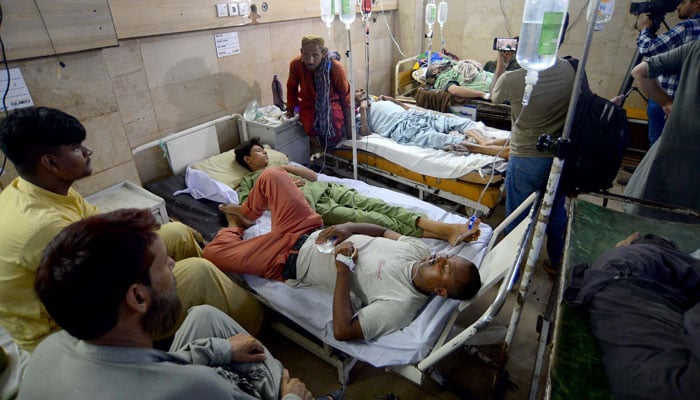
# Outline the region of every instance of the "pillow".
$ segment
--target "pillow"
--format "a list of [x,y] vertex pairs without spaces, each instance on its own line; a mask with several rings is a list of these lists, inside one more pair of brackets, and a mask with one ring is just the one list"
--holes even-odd
[[[212,178],[235,189],[237,188],[242,178],[250,172],[250,171],[236,162],[234,150],[233,149],[226,152],[212,156],[202,161],[192,164],[191,167],[204,172]],[[270,148],[266,143],[264,146],[269,158],[269,166],[278,166],[288,164],[289,160],[285,154]]]

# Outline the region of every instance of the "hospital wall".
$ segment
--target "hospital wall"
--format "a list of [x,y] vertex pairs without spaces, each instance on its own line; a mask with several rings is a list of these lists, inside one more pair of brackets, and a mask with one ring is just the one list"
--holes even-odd
[[[93,175],[76,183],[77,190],[86,195],[126,179],[138,183],[169,175],[167,163],[158,146],[132,157],[132,149],[166,135],[227,114],[243,112],[247,103],[254,99],[264,105],[272,104],[271,80],[274,74],[278,74],[281,81],[286,82],[289,62],[299,51],[301,36],[315,33],[328,39],[325,25],[317,17],[296,20],[123,40],[115,47],[10,62],[10,67],[20,67],[35,105],[55,107],[76,116],[87,128],[86,144],[95,151],[92,157]],[[370,91],[377,93],[390,93],[394,57],[393,46],[384,20],[381,16],[373,26],[370,50]],[[363,85],[366,80],[365,46],[361,24],[357,20],[352,26],[352,45],[355,82]],[[237,32],[240,40],[241,54],[217,58],[214,42],[214,33]],[[329,45],[330,49],[340,51],[346,64],[347,36],[342,24],[336,20]],[[17,175],[8,161],[7,171],[0,178],[4,187]],[[393,29],[396,11],[386,12],[386,22]]]
[[[525,0],[484,0],[452,1],[448,0],[449,14],[444,30],[447,50],[463,58],[471,59],[484,63],[489,60],[495,60],[497,55],[492,49],[493,39],[497,37],[511,37],[520,35],[522,16]],[[630,0],[617,0],[612,20],[605,25],[604,30],[594,33],[586,68],[591,88],[601,96],[609,98],[616,95],[625,76],[636,49],[636,40],[639,32],[634,28],[637,17],[629,14]],[[587,27],[585,16],[587,0],[569,0],[570,28],[565,41],[559,52],[560,56],[568,55],[581,58]],[[401,0],[399,6],[401,34],[400,39],[401,43],[410,44],[416,36],[409,30],[416,21],[423,21],[424,10],[422,0]],[[646,108],[646,104],[639,94],[635,93],[627,100],[626,107]],[[440,40],[439,27],[436,25],[432,46],[434,50],[440,49]],[[678,20],[675,12],[666,15],[667,23],[671,26],[677,24]],[[422,39],[423,50],[427,47],[427,40]],[[418,29],[425,31],[425,24],[421,23]]]

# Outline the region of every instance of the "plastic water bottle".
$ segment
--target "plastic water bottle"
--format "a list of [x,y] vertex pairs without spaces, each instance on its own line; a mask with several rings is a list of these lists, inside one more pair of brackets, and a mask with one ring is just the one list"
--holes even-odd
[[287,110],[286,109],[284,101],[284,97],[282,85],[278,78],[278,74],[274,74],[271,86],[272,90],[273,98],[273,104],[279,108],[283,111]]
[[350,26],[356,18],[355,1],[351,0],[340,0],[339,14],[339,18],[345,25],[346,29],[350,30]]
[[607,23],[611,19],[614,9],[615,4],[614,0],[600,0],[600,2],[597,10],[594,9],[595,5],[595,0],[591,0],[588,7],[587,14],[587,19],[589,22],[595,18],[594,30],[599,31],[603,29],[605,23]]
[[442,29],[447,20],[448,14],[448,5],[446,1],[442,0],[438,5],[437,18],[438,23]]
[[534,85],[538,79],[538,72],[551,67],[556,61],[560,38],[562,34],[563,23],[568,7],[568,0],[526,0],[523,13],[523,20],[516,57],[519,64],[528,71],[525,80],[526,86],[522,103],[527,106]]
[[253,100],[247,104],[246,108],[243,115],[245,120],[248,121],[253,121],[256,119],[257,115],[258,106],[256,100]]

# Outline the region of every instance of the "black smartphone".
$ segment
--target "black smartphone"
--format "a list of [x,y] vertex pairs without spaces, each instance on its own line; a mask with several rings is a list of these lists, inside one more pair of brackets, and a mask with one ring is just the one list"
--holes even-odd
[[517,51],[518,42],[518,38],[494,38],[493,45],[493,50],[504,51]]

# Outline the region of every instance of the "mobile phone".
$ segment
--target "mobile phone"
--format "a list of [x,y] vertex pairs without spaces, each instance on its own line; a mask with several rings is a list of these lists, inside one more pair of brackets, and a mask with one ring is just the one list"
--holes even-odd
[[494,38],[493,45],[493,50],[504,51],[517,51],[518,42],[518,38]]

